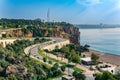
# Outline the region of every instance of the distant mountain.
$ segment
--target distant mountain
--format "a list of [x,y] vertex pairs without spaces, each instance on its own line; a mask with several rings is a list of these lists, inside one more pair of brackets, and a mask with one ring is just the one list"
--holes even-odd
[[79,25],[73,25],[78,28],[87,29],[100,28],[116,28],[120,27],[120,25],[115,24],[117,25],[115,25],[103,24],[96,25],[98,24],[94,25],[90,24],[91,25],[87,24],[79,24],[81,25],[77,24]]

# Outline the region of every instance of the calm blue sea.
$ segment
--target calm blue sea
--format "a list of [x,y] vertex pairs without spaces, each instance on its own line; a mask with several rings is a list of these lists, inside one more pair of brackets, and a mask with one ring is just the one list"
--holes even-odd
[[97,50],[103,52],[114,54],[116,54],[120,55],[120,28],[109,28],[105,29],[80,29],[81,35],[81,43],[82,45],[87,44],[91,46],[91,49]]

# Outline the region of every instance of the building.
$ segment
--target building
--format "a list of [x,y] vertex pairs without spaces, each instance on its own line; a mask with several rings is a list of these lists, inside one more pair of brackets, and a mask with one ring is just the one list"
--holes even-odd
[[91,57],[87,57],[85,58],[81,58],[81,63],[85,65],[91,65],[92,63]]
[[71,76],[64,76],[63,75],[62,80],[76,80]]
[[108,67],[106,68],[100,68],[101,71],[108,71],[113,74],[115,74],[116,67]]
[[4,40],[0,40],[0,45],[4,48],[5,48],[7,44],[13,44],[16,39],[2,39]]
[[103,71],[101,72],[105,71],[109,71],[110,73],[115,74],[117,66],[116,66],[109,64],[105,64],[102,66],[98,66],[100,67],[100,71]]

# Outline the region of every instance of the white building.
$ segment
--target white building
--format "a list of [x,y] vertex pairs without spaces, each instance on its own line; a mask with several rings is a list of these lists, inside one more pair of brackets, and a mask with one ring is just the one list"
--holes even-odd
[[87,57],[85,58],[81,58],[81,63],[85,65],[90,65],[92,62],[91,57]]
[[100,68],[101,71],[108,71],[113,74],[115,74],[116,67],[108,67],[106,68]]

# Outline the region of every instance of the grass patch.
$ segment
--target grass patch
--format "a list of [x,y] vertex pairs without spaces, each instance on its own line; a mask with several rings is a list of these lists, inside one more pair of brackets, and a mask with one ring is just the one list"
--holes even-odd
[[66,66],[74,70],[74,71],[78,71],[82,73],[85,71],[83,70],[78,68],[73,65],[69,64],[66,65]]
[[46,55],[45,55],[44,51],[39,48],[38,51],[39,54],[44,58],[46,58],[52,61],[59,63],[63,65],[66,65],[66,63],[58,60],[50,57]]
[[49,59],[56,62],[61,64],[63,65],[67,64],[66,63],[53,58],[49,57],[47,58]]
[[83,70],[75,67],[71,68],[75,71],[78,71],[82,73],[85,71]]
[[[82,73],[85,71],[83,70],[78,68],[73,65],[69,64],[66,63],[58,60],[45,55],[43,50],[39,49],[38,51],[40,55],[52,61],[54,61],[63,65],[67,65],[65,66],[68,67],[74,70],[74,71],[78,71]],[[51,79],[50,78],[50,80],[51,80]]]

